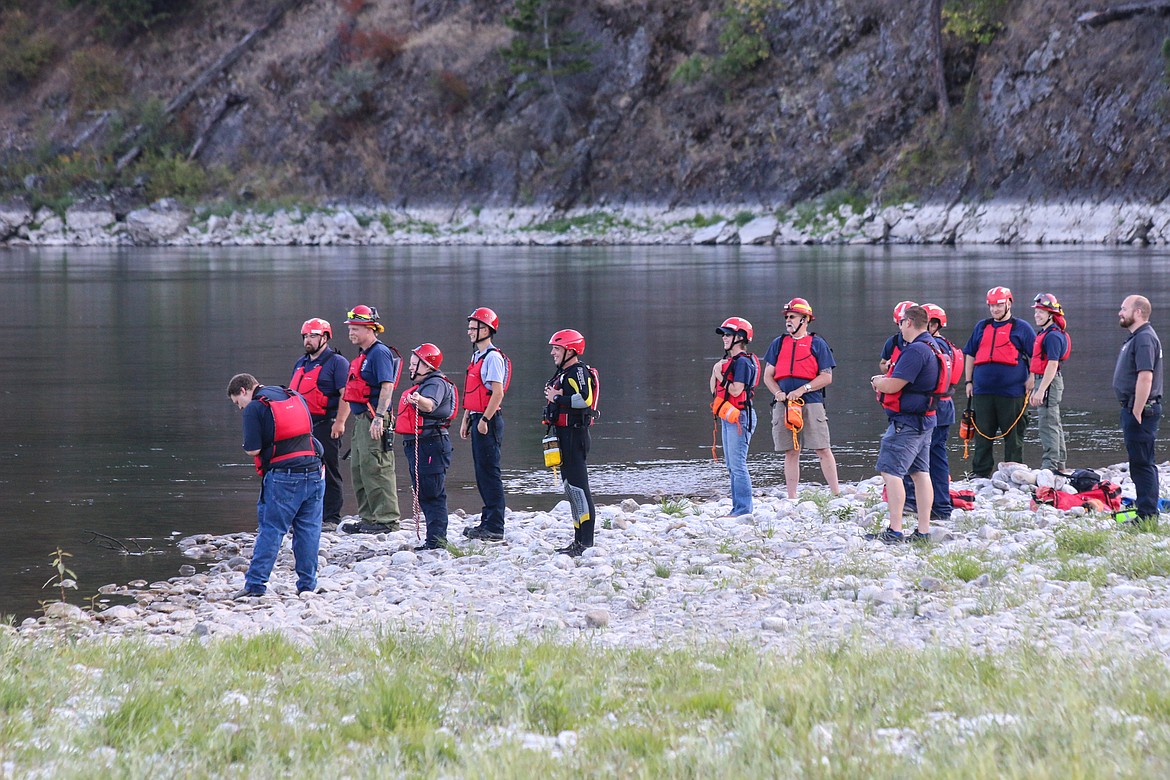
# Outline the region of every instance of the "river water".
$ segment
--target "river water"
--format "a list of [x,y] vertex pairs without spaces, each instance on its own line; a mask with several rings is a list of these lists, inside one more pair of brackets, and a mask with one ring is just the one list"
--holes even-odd
[[[511,508],[549,509],[560,500],[540,455],[542,386],[554,368],[546,346],[552,331],[570,326],[586,334],[586,360],[602,372],[601,418],[594,430],[590,477],[598,499],[726,493],[726,473],[712,461],[708,374],[722,347],[713,329],[729,315],[753,321],[759,355],[782,329],[781,306],[793,295],[810,299],[818,317],[813,327],[831,343],[838,365],[827,403],[842,480],[871,477],[884,418],[868,387],[883,341],[894,329],[891,307],[902,298],[941,304],[948,312],[951,340],[962,346],[976,321],[986,315],[983,293],[996,284],[1014,289],[1018,315],[1031,319],[1030,300],[1039,291],[1055,292],[1066,308],[1076,351],[1066,370],[1065,418],[1072,467],[1104,465],[1125,459],[1109,379],[1123,333],[1115,316],[1123,295],[1140,291],[1154,301],[1156,328],[1170,287],[1170,252],[1148,249],[795,247],[437,248],[10,250],[0,253],[0,328],[13,348],[5,387],[5,445],[0,451],[0,522],[5,540],[0,558],[0,613],[20,618],[38,613],[54,550],[66,550],[80,589],[71,599],[80,604],[105,583],[172,577],[184,562],[173,542],[184,535],[254,530],[257,478],[241,448],[240,415],[225,396],[226,382],[237,371],[253,372],[263,383],[286,383],[300,350],[299,326],[312,315],[329,319],[340,336],[333,345],[349,358],[356,353],[345,337],[344,311],[361,302],[379,307],[388,329],[383,339],[403,351],[429,340],[445,351],[444,366],[460,385],[468,357],[464,317],[478,305],[492,306],[502,318],[497,342],[513,359],[514,376],[505,407],[508,424],[503,458]],[[478,511],[469,447],[458,439],[448,482],[451,509]],[[757,487],[782,484],[782,465],[765,428],[753,441],[749,464]],[[1028,463],[1039,465],[1038,440],[1030,430],[1026,452]],[[801,476],[820,482],[816,459],[808,456]],[[957,476],[964,466],[952,437],[952,464]],[[409,484],[400,472],[402,505],[409,508]],[[355,507],[347,484],[346,514]]]

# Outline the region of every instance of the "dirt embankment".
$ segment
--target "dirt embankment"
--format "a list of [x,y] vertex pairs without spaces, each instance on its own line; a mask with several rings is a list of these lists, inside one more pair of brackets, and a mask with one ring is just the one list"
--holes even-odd
[[[240,0],[203,0],[136,35],[102,39],[89,30],[88,6],[10,2],[3,18],[10,29],[16,13],[53,42],[46,64],[30,80],[10,83],[0,107],[0,136],[8,197],[41,185],[35,177],[12,175],[37,154],[47,161],[97,147],[116,157],[135,145],[119,122],[151,97],[170,102],[281,4],[288,13],[231,65],[200,89],[166,129],[170,153],[185,157],[198,141],[198,163],[221,193],[306,196],[410,205],[492,206],[535,205],[753,203],[784,208],[837,190],[880,200],[1125,199],[1156,203],[1166,197],[1170,103],[1163,46],[1170,29],[1166,16],[1142,16],[1093,29],[1076,24],[1078,14],[1106,4],[1081,0],[1018,0],[1007,5],[1002,31],[988,44],[973,48],[948,39],[946,57],[952,120],[939,128],[925,2],[899,0],[744,0],[737,7],[762,9],[756,28],[766,55],[755,67],[725,72],[730,0],[584,0],[551,28],[569,48],[576,34],[581,49],[561,51],[565,60],[588,61],[581,72],[552,78],[531,64],[519,78],[499,52],[517,36],[504,22],[521,4],[502,0],[244,2]],[[130,191],[160,193],[167,183],[153,167],[154,189],[141,177],[122,181]],[[179,168],[173,187],[187,186]]]

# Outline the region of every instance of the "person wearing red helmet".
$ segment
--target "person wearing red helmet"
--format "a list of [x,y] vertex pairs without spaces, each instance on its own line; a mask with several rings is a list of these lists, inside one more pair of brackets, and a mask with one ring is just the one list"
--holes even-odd
[[[947,360],[950,372],[947,382],[947,393],[939,397],[936,406],[936,424],[932,433],[930,453],[930,476],[934,496],[930,517],[931,521],[948,521],[953,511],[953,504],[950,493],[950,475],[947,442],[950,428],[956,420],[952,391],[953,386],[961,382],[964,375],[964,359],[962,351],[940,332],[947,325],[947,316],[945,310],[936,304],[927,303],[922,305],[928,317],[928,331]],[[907,478],[903,481],[907,488],[906,512],[916,507],[916,497],[911,479]]]
[[1012,316],[1012,294],[1010,289],[998,285],[987,292],[986,300],[991,316],[977,323],[963,351],[967,358],[965,368],[965,390],[967,398],[971,398],[977,427],[971,473],[977,477],[990,478],[994,467],[993,445],[995,438],[1004,438],[1004,461],[1023,463],[1024,454],[1024,434],[1027,422],[1025,414],[1026,400],[1033,387],[1033,379],[1028,363],[1036,333],[1028,322]]
[[329,346],[332,334],[330,322],[314,317],[304,322],[301,331],[304,353],[295,363],[289,387],[306,398],[312,416],[314,437],[321,443],[324,451],[322,457],[325,467],[325,494],[323,504],[323,527],[332,531],[341,520],[343,501],[342,478],[339,466],[340,443],[349,415],[349,405],[340,403],[342,391],[346,384],[349,361]]
[[339,530],[348,533],[381,533],[398,529],[400,517],[394,456],[392,444],[392,421],[390,411],[393,393],[401,368],[401,360],[395,351],[377,338],[385,329],[375,308],[365,305],[358,305],[348,312],[346,322],[350,341],[359,348],[359,354],[350,364],[342,400],[349,403],[350,414],[355,420],[351,438],[351,477],[358,506],[358,517],[340,525]]
[[761,372],[758,357],[747,351],[755,331],[750,322],[740,317],[729,317],[715,331],[721,336],[724,352],[723,358],[715,362],[709,380],[710,390],[714,399],[712,409],[721,426],[724,456],[730,479],[732,505],[729,518],[753,513],[752,485],[747,466],[748,451],[756,420],[752,400]]
[[426,521],[426,536],[423,544],[414,549],[420,551],[446,548],[448,516],[445,483],[446,473],[450,465],[452,449],[448,429],[458,410],[458,394],[453,384],[440,369],[443,357],[438,347],[431,343],[424,343],[412,350],[409,363],[410,377],[414,384],[401,393],[395,424],[395,432],[400,434],[412,486]]
[[232,596],[238,600],[263,596],[285,535],[291,531],[297,593],[316,590],[324,483],[320,455],[321,444],[312,435],[312,421],[305,399],[289,389],[276,386],[262,386],[252,374],[241,373],[232,377],[227,387],[227,396],[243,413],[243,448],[253,459],[263,481],[257,506],[258,527],[250,563],[245,575],[244,587]]
[[[800,449],[813,449],[818,457],[827,484],[833,496],[840,494],[836,462],[832,451],[823,391],[832,381],[832,370],[836,365],[830,347],[824,339],[808,330],[809,324],[815,319],[811,305],[804,298],[793,298],[784,307],[786,332],[773,340],[765,356],[764,383],[773,395],[772,432],[775,451],[785,453],[785,481],[788,498],[795,498],[799,481],[799,466]],[[787,401],[803,400],[803,428],[798,434],[799,449],[794,446],[792,431],[786,427]]]
[[491,308],[479,307],[467,316],[467,331],[473,350],[464,385],[464,413],[460,428],[461,438],[470,440],[477,487],[483,503],[478,524],[464,528],[463,534],[466,538],[493,541],[503,540],[506,505],[500,463],[505,421],[500,408],[511,380],[511,364],[506,355],[494,345],[493,338],[499,327],[499,318]]
[[597,371],[579,360],[585,349],[585,340],[580,332],[570,329],[556,331],[550,339],[550,353],[557,370],[545,386],[544,424],[555,430],[561,457],[562,486],[570,505],[574,528],[574,542],[555,551],[573,557],[579,557],[587,549],[593,546],[596,511],[589,485],[586,463],[591,443],[589,429],[595,418],[600,388]]
[[1042,447],[1042,468],[1062,473],[1066,467],[1067,447],[1060,412],[1064,383],[1060,369],[1071,354],[1071,339],[1067,333],[1064,312],[1056,296],[1050,293],[1040,293],[1033,299],[1034,321],[1038,329],[1031,355],[1029,370],[1033,374],[1035,389],[1029,401],[1037,414],[1037,427]]

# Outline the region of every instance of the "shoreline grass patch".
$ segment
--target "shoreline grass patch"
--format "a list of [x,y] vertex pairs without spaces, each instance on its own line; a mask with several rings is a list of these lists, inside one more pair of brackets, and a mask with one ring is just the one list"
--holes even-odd
[[171,776],[204,775],[210,766],[231,774],[324,776],[394,774],[413,776],[545,777],[864,776],[873,778],[1003,776],[1160,776],[1170,771],[1170,671],[1163,656],[1110,648],[1068,656],[1027,647],[996,655],[965,649],[872,648],[858,638],[836,644],[802,643],[784,654],[737,642],[668,648],[613,649],[563,635],[509,643],[474,634],[422,636],[385,628],[370,636],[332,634],[305,644],[274,634],[158,646],[147,639],[45,642],[0,635],[0,751],[16,774],[141,776],[166,755]]

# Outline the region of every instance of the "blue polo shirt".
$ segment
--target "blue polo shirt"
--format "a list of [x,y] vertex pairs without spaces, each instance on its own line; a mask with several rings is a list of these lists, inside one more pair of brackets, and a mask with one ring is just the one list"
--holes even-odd
[[[376,341],[368,350],[362,350],[366,357],[361,370],[361,378],[371,386],[369,404],[373,409],[377,410],[380,397],[382,382],[394,382],[398,376],[401,361],[393,355],[389,347],[380,341]],[[360,415],[368,411],[364,404],[350,402],[351,414]]]

